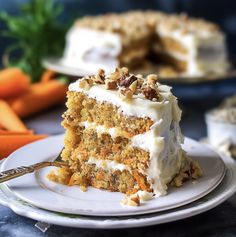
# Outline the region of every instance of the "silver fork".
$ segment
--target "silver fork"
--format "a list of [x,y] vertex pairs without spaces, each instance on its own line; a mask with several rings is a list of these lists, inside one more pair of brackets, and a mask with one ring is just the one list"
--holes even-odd
[[64,167],[68,167],[68,165],[67,163],[62,161],[61,158],[61,156],[62,150],[54,161],[50,162],[50,161],[41,162],[34,164],[30,166],[23,166],[12,169],[6,171],[0,172],[0,183],[22,176],[26,174],[34,172],[42,168],[48,167],[49,166]]

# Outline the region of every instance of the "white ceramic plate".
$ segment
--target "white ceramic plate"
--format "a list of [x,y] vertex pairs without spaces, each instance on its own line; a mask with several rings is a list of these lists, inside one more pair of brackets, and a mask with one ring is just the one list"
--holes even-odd
[[39,221],[46,223],[71,227],[83,228],[110,229],[126,228],[147,226],[170,222],[190,217],[202,213],[215,207],[223,202],[235,193],[236,189],[236,164],[232,159],[226,156],[222,156],[227,168],[226,173],[224,178],[217,188],[207,195],[200,199],[182,207],[162,212],[143,215],[120,217],[97,217],[68,214],[53,212],[38,208],[16,197],[4,184],[0,184],[0,204],[7,206],[17,214]]
[[[200,198],[212,191],[221,181],[225,173],[225,167],[223,162],[217,154],[205,146],[190,139],[186,139],[184,148],[188,153],[188,155],[198,161],[203,169],[204,176],[196,182],[186,182],[182,188],[169,188],[168,195],[145,202],[141,206],[137,207],[121,206],[120,201],[125,195],[117,192],[110,192],[89,187],[88,192],[81,192],[78,186],[70,187],[49,181],[46,176],[52,168],[46,168],[33,174],[29,174],[7,182],[8,186],[13,193],[21,199],[38,207],[49,210],[54,211],[72,214],[80,214],[96,216],[122,216],[142,214],[157,212],[174,208],[184,205]],[[63,147],[63,136],[61,135],[42,140],[28,145],[16,151],[2,164],[1,171],[24,165],[29,165],[33,163],[49,160],[53,160]]]
[[[213,82],[217,80],[222,80],[231,79],[231,78],[236,76],[236,70],[234,69],[230,69],[227,73],[220,75],[211,74],[203,76],[190,77],[186,76],[178,75],[171,77],[164,77],[166,78],[161,77],[159,80],[160,82],[178,84],[191,84],[209,82]],[[78,77],[82,77],[86,75],[90,75],[96,73],[97,69],[96,71],[88,71],[81,68],[71,67],[65,65],[61,59],[62,58],[56,57],[48,57],[43,60],[42,63],[45,68],[50,69],[56,72],[67,75]],[[135,74],[149,74],[150,72],[158,74],[158,70],[156,66],[154,64],[154,66],[149,68],[149,67],[145,69],[139,69],[135,70]]]

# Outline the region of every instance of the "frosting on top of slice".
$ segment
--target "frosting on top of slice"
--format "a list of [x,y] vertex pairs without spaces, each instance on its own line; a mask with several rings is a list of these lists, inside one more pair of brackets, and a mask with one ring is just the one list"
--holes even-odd
[[157,75],[151,74],[146,77],[139,75],[131,74],[127,68],[116,68],[114,72],[106,75],[104,70],[100,69],[97,74],[90,76],[86,76],[69,85],[69,90],[72,91],[82,92],[88,96],[102,102],[105,101],[111,103],[119,108],[121,112],[129,116],[145,117],[149,117],[154,121],[158,121],[165,116],[165,113],[170,113],[174,121],[180,121],[181,112],[177,104],[177,99],[172,93],[170,87],[159,84]]

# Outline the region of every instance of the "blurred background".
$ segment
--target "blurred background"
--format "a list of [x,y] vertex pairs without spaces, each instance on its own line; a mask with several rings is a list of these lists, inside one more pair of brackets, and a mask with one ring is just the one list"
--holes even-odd
[[[92,1],[78,0],[55,0],[55,2],[60,4],[64,7],[60,15],[59,13],[58,20],[60,23],[69,27],[76,18],[86,15],[92,15],[101,14],[109,12],[119,12],[138,9],[148,10],[146,9],[158,10],[169,13],[180,13],[185,12],[191,16],[203,18],[214,22],[220,25],[221,29],[226,33],[227,39],[226,37],[229,56],[232,61],[236,61],[236,46],[234,42],[236,42],[236,1],[232,0],[216,0],[218,1],[210,0],[151,0],[147,1],[135,0],[119,0],[113,1],[105,0],[101,1],[97,0]],[[199,99],[200,96],[210,99],[214,96],[214,101],[217,103],[225,97],[235,92],[236,88],[235,80],[224,82],[220,81],[214,83],[214,89],[210,83],[199,84],[193,87],[188,85],[175,85],[174,89],[178,96],[182,99],[192,100]],[[10,0],[6,1],[0,1],[0,9],[14,15],[18,15],[22,12],[18,9],[21,4],[29,2],[28,0]],[[3,55],[6,48],[14,40],[7,38],[0,37],[0,55]],[[4,22],[0,22],[0,29],[4,29],[6,26]],[[41,0],[43,5],[44,0]],[[196,93],[196,87],[198,91]]]
[[[101,14],[109,12],[119,12],[138,9],[148,9],[159,10],[170,13],[177,13],[186,12],[191,16],[204,18],[220,25],[222,29],[227,35],[227,41],[230,55],[232,58],[236,58],[236,46],[234,42],[236,41],[236,0],[216,0],[218,1],[210,0],[150,0],[146,1],[138,0],[114,0],[116,1],[105,0],[101,1],[97,0],[90,1],[82,0],[54,0],[64,5],[64,9],[60,17],[60,21],[66,23],[71,22],[79,16]],[[8,1],[0,0],[0,7],[1,11],[5,11],[14,14],[20,14],[18,6],[29,1],[27,0],[6,0]],[[1,54],[3,51],[8,42],[8,40],[1,38]],[[1,28],[3,28],[5,24],[1,23]],[[46,0],[42,0],[43,4]]]

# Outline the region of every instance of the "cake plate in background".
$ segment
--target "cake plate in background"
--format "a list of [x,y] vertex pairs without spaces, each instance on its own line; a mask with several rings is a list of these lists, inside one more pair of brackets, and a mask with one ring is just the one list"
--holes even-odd
[[[204,97],[206,99],[214,97],[216,100],[220,100],[226,96],[230,95],[236,92],[236,64],[232,59],[232,64],[231,68],[227,73],[220,75],[208,75],[200,77],[189,77],[178,75],[174,75],[170,76],[160,77],[159,80],[161,83],[169,85],[173,87],[173,91],[176,96],[181,100],[188,100],[190,99],[197,100]],[[79,68],[71,67],[66,66],[63,62],[60,57],[49,57],[44,59],[42,63],[45,68],[49,69],[61,74],[70,76],[72,79],[71,81],[84,76],[93,74],[96,72],[90,71],[90,72]],[[148,63],[147,67],[141,68],[133,71],[133,73],[139,73],[143,74],[158,73],[158,67],[154,65],[149,65]]]
[[[187,76],[179,74],[173,71],[170,67],[166,66],[158,66],[152,63],[146,63],[141,67],[131,71],[135,74],[140,74],[147,75],[153,73],[161,75],[159,79],[161,83],[172,84],[194,84],[212,82],[224,80],[229,80],[234,77],[236,77],[236,68],[233,63],[231,67],[226,73],[222,74],[208,74],[204,76]],[[95,70],[88,71],[81,68],[74,67],[70,67],[64,64],[60,57],[48,57],[43,60],[42,63],[45,68],[55,71],[55,72],[74,77],[81,77],[94,74],[98,70],[94,71]]]

